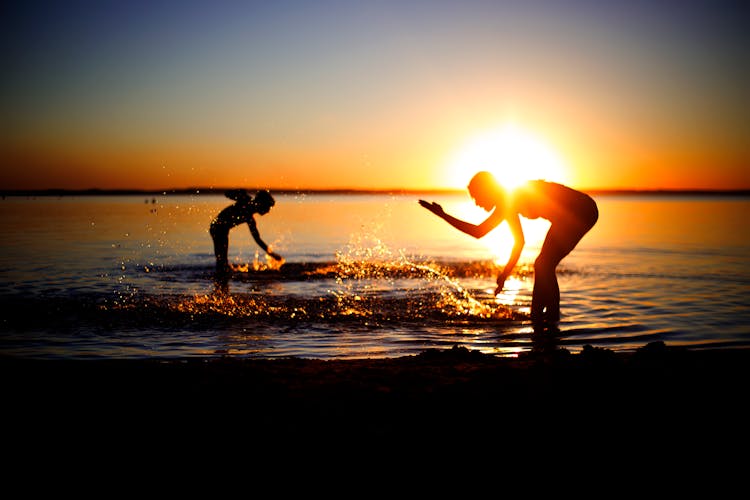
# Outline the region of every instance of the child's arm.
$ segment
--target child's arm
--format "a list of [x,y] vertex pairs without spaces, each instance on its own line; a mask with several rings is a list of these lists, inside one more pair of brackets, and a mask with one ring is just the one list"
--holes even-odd
[[257,224],[252,217],[247,223],[251,233],[256,243],[269,255],[273,258],[281,261],[282,257],[274,252],[269,251],[269,247],[262,239],[257,228]]

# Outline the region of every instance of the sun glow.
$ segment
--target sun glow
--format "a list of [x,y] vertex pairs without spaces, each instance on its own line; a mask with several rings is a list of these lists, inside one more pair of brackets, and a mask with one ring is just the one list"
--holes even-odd
[[[465,143],[449,162],[446,172],[446,178],[453,187],[465,187],[476,172],[486,170],[494,174],[498,181],[510,190],[530,180],[540,179],[567,184],[567,169],[561,157],[543,141],[530,132],[513,124],[509,124],[477,135]],[[513,244],[513,240],[505,222],[500,227],[482,238],[482,243],[490,252],[496,264],[502,266],[508,260]],[[538,251],[549,227],[549,222],[543,219],[528,220],[521,218],[526,244],[519,265],[523,264]],[[469,199],[452,207],[456,216],[464,220],[479,223],[489,215]]]
[[563,183],[567,182],[564,162],[558,154],[542,140],[530,132],[513,124],[507,125],[478,134],[466,142],[449,161],[446,171],[447,179],[453,187],[466,186],[473,175],[478,171],[485,170],[495,174],[497,180],[507,188],[512,189],[529,180],[540,179]]
[[[504,266],[508,261],[514,242],[506,221],[476,242],[488,252],[487,257],[492,259],[497,266]],[[548,221],[542,218],[531,220],[522,217],[521,221],[524,233],[525,243],[524,249],[517,265],[522,266],[531,263],[538,253],[550,225]],[[467,193],[465,201],[446,203],[443,206],[446,211],[460,219],[476,224],[480,223],[488,216],[487,212],[476,206]]]

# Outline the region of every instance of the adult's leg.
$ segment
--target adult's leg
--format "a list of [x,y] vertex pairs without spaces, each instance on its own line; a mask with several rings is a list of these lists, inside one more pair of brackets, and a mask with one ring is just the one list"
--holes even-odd
[[556,269],[562,259],[568,255],[577,245],[586,233],[594,226],[598,219],[598,209],[594,200],[588,196],[582,195],[568,214],[553,222],[547,234],[538,258],[535,262],[535,281],[532,299],[532,321],[554,323],[558,322],[560,318],[560,292],[556,274]]
[[560,295],[559,286],[556,275],[556,267],[566,254],[561,248],[558,235],[559,229],[553,226],[548,232],[539,255],[534,264],[535,271],[531,313],[533,323],[557,323],[560,318]]
[[540,325],[544,323],[559,321],[559,289],[555,269],[561,259],[555,239],[555,231],[550,228],[539,255],[534,264],[534,280],[531,309],[531,317],[533,325]]
[[533,322],[557,323],[560,319],[560,291],[556,273],[556,269],[562,259],[568,255],[593,225],[585,224],[575,221],[571,223],[559,222],[553,223],[549,229],[539,255],[534,264],[535,273],[531,313]]

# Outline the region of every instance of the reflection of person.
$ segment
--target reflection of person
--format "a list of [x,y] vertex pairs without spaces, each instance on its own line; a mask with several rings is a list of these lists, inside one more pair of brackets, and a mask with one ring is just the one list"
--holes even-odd
[[281,256],[269,250],[268,245],[261,239],[254,216],[255,214],[266,215],[275,204],[275,200],[267,190],[260,190],[253,199],[245,190],[232,190],[225,193],[228,198],[235,200],[234,204],[224,208],[210,224],[210,233],[213,240],[216,259],[217,272],[225,272],[229,270],[228,257],[228,240],[229,230],[242,223],[247,223],[252,236],[258,245],[272,257],[277,260],[282,260]]
[[554,325],[560,320],[560,292],[555,270],[562,259],[569,254],[582,238],[594,225],[598,218],[598,209],[594,200],[585,194],[560,184],[540,180],[530,181],[510,192],[506,191],[489,172],[479,172],[470,181],[468,189],[476,204],[490,213],[486,220],[477,225],[462,221],[446,213],[439,204],[419,200],[420,204],[459,230],[480,239],[503,221],[507,221],[514,240],[514,244],[509,260],[497,279],[496,295],[502,291],[505,281],[511,274],[519,258],[525,242],[519,215],[529,219],[543,218],[549,220],[551,224],[534,267],[535,274],[531,308],[531,319],[535,326]]

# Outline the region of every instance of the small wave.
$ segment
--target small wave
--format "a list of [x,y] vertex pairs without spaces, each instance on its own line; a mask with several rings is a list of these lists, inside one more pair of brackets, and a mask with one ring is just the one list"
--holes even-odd
[[302,338],[317,334],[324,343],[336,343],[353,331],[376,328],[385,339],[391,335],[386,332],[429,331],[432,336],[457,329],[465,336],[506,327],[524,317],[502,305],[466,302],[460,297],[447,297],[440,293],[423,291],[397,298],[384,298],[379,296],[332,294],[326,297],[297,298],[289,296],[279,297],[254,294],[158,295],[135,294],[120,298],[96,296],[91,297],[18,300],[5,301],[2,308],[4,333],[0,340],[0,349],[9,352],[21,348],[26,351],[54,343],[58,345],[83,343],[111,347],[115,339],[125,339],[134,345],[159,345],[164,334],[186,338],[219,338],[230,332],[255,332],[263,336],[270,335],[280,342],[291,341],[285,332],[294,332]]
[[[438,274],[445,276],[459,278],[481,278],[494,279],[500,268],[492,261],[446,261],[407,259],[390,261],[359,261],[347,260],[312,262],[286,262],[278,267],[271,267],[249,263],[230,265],[229,279],[239,281],[304,281],[341,278],[377,279],[419,279]],[[132,266],[138,271],[157,279],[171,279],[178,275],[186,279],[214,279],[216,268],[212,265],[195,264],[191,265],[175,265]],[[533,273],[529,265],[517,268],[515,274],[525,277]]]
[[503,305],[483,302],[460,292],[416,290],[398,297],[385,297],[378,294],[350,293],[333,290],[328,296],[310,297],[279,296],[256,294],[226,294],[219,292],[208,294],[168,296],[133,296],[124,301],[103,307],[117,311],[128,311],[138,314],[143,311],[149,314],[159,313],[161,320],[170,316],[177,325],[188,321],[221,319],[261,319],[277,322],[289,322],[320,321],[331,322],[364,319],[382,324],[425,320],[439,322],[455,320],[462,321],[470,320],[476,322],[520,319],[524,316]]
[[[160,282],[173,283],[167,287],[158,287],[160,293],[149,293],[148,286],[141,285],[136,294],[129,290],[110,302],[109,309],[127,311],[136,316],[144,311],[150,314],[158,313],[161,319],[181,326],[187,321],[201,321],[219,318],[223,321],[252,318],[287,322],[314,321],[342,321],[358,319],[379,323],[393,323],[413,321],[479,321],[516,320],[526,318],[522,313],[497,301],[494,296],[467,289],[461,282],[466,279],[487,280],[492,287],[498,267],[493,261],[440,262],[409,257],[401,254],[357,250],[338,254],[335,261],[313,262],[287,262],[282,265],[268,265],[270,261],[231,265],[230,273],[217,278],[213,267],[200,264],[152,266],[142,274]],[[184,293],[196,282],[213,282],[206,292]],[[237,283],[250,284],[250,292],[243,288],[238,292]],[[313,287],[302,287],[300,283],[321,283]],[[274,283],[285,285],[281,290],[273,287]],[[522,267],[521,274],[529,271]]]

